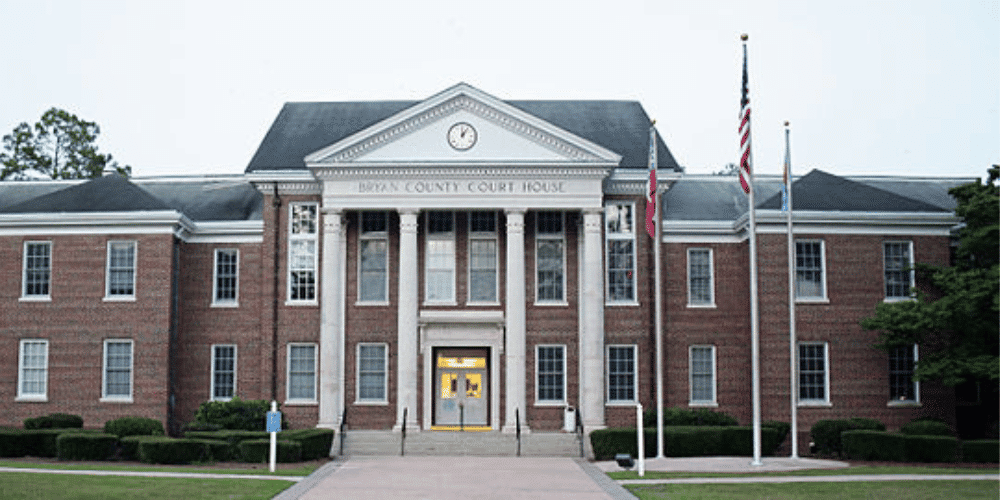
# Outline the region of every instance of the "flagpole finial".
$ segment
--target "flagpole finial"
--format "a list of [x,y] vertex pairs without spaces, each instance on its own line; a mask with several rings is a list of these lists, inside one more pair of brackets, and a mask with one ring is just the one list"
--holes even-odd
[[748,34],[744,33],[740,37],[742,41],[745,42],[748,40]]
[[786,120],[784,123],[785,128],[786,127],[789,127],[790,123],[790,122]]

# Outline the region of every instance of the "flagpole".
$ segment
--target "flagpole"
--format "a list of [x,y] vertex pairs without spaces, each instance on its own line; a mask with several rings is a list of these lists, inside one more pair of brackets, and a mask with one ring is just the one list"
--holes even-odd
[[788,256],[789,323],[790,412],[791,416],[791,458],[798,459],[798,442],[797,407],[798,391],[797,354],[795,300],[795,254],[793,230],[793,218],[792,177],[790,157],[790,135],[789,122],[785,121],[786,152],[785,161],[785,182],[787,194],[787,211],[786,215]]
[[[664,458],[663,413],[663,390],[662,317],[661,282],[661,235],[662,223],[660,215],[662,199],[660,195],[658,176],[654,188],[656,197],[654,215],[655,226],[654,251],[654,277],[655,322],[656,379],[657,453],[656,458]],[[657,148],[655,127],[652,134],[654,152]],[[653,120],[651,127],[655,126],[655,121]]]

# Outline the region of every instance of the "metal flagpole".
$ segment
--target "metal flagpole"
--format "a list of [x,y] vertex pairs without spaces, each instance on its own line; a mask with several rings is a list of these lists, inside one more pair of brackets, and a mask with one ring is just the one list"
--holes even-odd
[[786,150],[784,170],[784,181],[787,199],[787,209],[786,218],[787,228],[788,262],[789,318],[790,393],[791,435],[791,458],[798,458],[797,417],[798,384],[797,361],[796,321],[795,312],[795,250],[794,245],[792,211],[793,206],[792,189],[792,178],[790,158],[790,135],[789,122],[785,121]]
[[[654,250],[655,322],[656,386],[657,452],[656,458],[664,458],[663,413],[663,407],[662,330],[661,271],[661,234],[662,222],[660,217],[662,200],[660,193],[657,172],[657,179],[653,189],[655,193],[655,204],[654,219],[655,225]],[[652,128],[653,152],[654,162],[656,157],[655,153],[657,145],[655,128]]]

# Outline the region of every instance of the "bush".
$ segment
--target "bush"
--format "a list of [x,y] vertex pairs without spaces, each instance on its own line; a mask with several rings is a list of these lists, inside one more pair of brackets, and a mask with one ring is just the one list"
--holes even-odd
[[[718,429],[721,434],[720,449],[714,453],[708,453],[708,455],[739,456],[753,456],[753,427],[731,427],[727,426]],[[761,426],[761,456],[772,456],[780,443],[779,431],[772,428]]]
[[[664,426],[737,426],[738,422],[734,417],[722,412],[715,412],[705,408],[691,409],[676,407],[672,408],[664,408],[663,413],[663,422]],[[656,409],[652,408],[645,411],[643,415],[643,422],[645,427],[656,427]]]
[[1000,441],[995,440],[975,440],[965,441],[961,443],[962,457],[963,461],[967,462],[984,463],[1000,463]]
[[847,458],[859,460],[902,461],[906,461],[906,448],[903,435],[871,430],[848,430],[841,434],[843,450],[843,455]]
[[[590,438],[595,460],[612,460],[617,453],[628,453],[634,458],[638,457],[637,431],[633,428],[609,428],[591,431]],[[646,428],[644,432],[645,448],[645,456],[650,457],[656,454],[656,428]]]
[[819,420],[812,428],[810,432],[818,452],[822,454],[838,455],[842,452],[841,433],[850,430],[863,430],[886,431],[885,425],[878,420],[865,418],[853,418],[849,419],[841,419]]
[[953,436],[954,432],[946,423],[930,420],[916,420],[903,425],[900,429],[900,433],[915,436]]
[[26,455],[40,457],[48,457],[53,458],[57,456],[57,447],[56,440],[59,435],[67,431],[64,429],[39,429],[23,431],[23,436]]
[[192,439],[204,445],[204,459],[214,461],[226,461],[231,460],[230,445],[224,441],[208,439]]
[[238,446],[242,441],[254,439],[269,439],[269,434],[265,431],[222,430],[220,431],[189,431],[185,433],[185,438],[193,439],[214,440],[224,442],[228,447],[227,454],[230,459],[240,457]]
[[[251,463],[260,463],[268,461],[270,450],[270,439],[255,439],[242,441],[238,446],[241,461]],[[277,454],[276,461],[284,463],[300,461],[301,457],[302,448],[301,444],[296,441],[286,440],[277,440]]]
[[332,429],[304,429],[298,430],[284,431],[278,434],[279,438],[296,441],[301,444],[301,460],[311,460],[329,457],[331,448],[335,433]]
[[134,435],[121,438],[119,441],[120,455],[123,460],[139,460],[139,444],[144,441],[153,440],[159,440],[164,438],[161,436],[139,435]]
[[[698,426],[672,426],[664,428],[664,444],[665,454],[672,457],[729,455],[730,456],[753,456],[753,431],[751,427],[720,426],[716,427]],[[593,452],[597,460],[612,459],[617,453],[627,453],[634,457],[638,456],[638,447],[635,429],[621,428],[594,430],[590,435]],[[762,455],[772,455],[778,445],[779,432],[770,428],[761,428],[761,447]],[[656,429],[651,427],[644,430],[645,448],[645,455],[649,457],[654,456],[656,451]]]
[[104,426],[104,433],[113,434],[120,438],[128,436],[143,435],[164,435],[164,428],[160,421],[146,417],[130,416],[107,421]]
[[27,455],[27,450],[23,431],[18,429],[0,429],[0,457],[10,458],[13,457],[21,457]]
[[56,440],[58,459],[63,460],[106,460],[114,455],[118,441],[118,437],[112,434],[96,433],[77,433],[67,432],[59,435]]
[[186,433],[190,431],[196,432],[201,431],[215,431],[222,430],[222,426],[217,424],[212,423],[192,421],[193,422],[189,422],[183,426],[182,431]]
[[159,438],[150,438],[140,441],[138,447],[140,460],[147,463],[164,464],[186,464],[206,459],[206,445],[199,440],[191,439],[178,439],[161,437]]
[[924,436],[904,435],[904,440],[906,452],[906,460],[913,462],[951,462],[955,461],[958,448],[958,439],[950,436]]
[[61,413],[56,413],[48,415],[23,420],[25,430],[48,429],[79,428],[83,428],[83,420],[81,416]]
[[790,431],[791,427],[790,423],[778,421],[765,421],[761,423],[763,428],[769,428],[777,431],[778,435],[777,439],[778,443],[776,447],[780,447],[787,437]]
[[[201,424],[212,424],[220,426],[224,429],[231,430],[264,431],[266,414],[270,409],[270,402],[265,400],[243,400],[235,396],[231,401],[208,401],[201,404],[195,415],[195,421]],[[282,429],[289,429],[287,420],[283,412],[282,417]]]

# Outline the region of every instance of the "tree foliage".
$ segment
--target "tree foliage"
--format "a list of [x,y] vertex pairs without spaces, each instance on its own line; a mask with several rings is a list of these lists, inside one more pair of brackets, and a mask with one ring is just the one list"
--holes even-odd
[[728,163],[721,169],[712,173],[712,175],[721,176],[735,176],[739,173],[739,168],[736,163]]
[[64,110],[52,108],[43,114],[40,120],[32,126],[24,121],[2,139],[4,152],[0,152],[0,180],[10,179],[19,180],[38,178],[66,179],[99,177],[108,166],[126,177],[131,173],[131,166],[123,166],[114,161],[111,154],[99,154],[95,142],[101,130],[96,123],[83,120]]
[[976,182],[952,188],[949,192],[957,201],[956,214],[965,220],[960,232],[955,264],[950,267],[916,265],[921,282],[929,285],[929,291],[917,290],[915,300],[881,304],[877,306],[874,316],[861,321],[862,328],[881,331],[876,347],[885,349],[917,343],[922,346],[914,375],[917,380],[933,380],[952,385],[975,381],[1000,381],[1000,337],[997,332],[1000,315],[1000,192],[996,184],[1000,171],[1000,166],[993,165],[986,183]]

